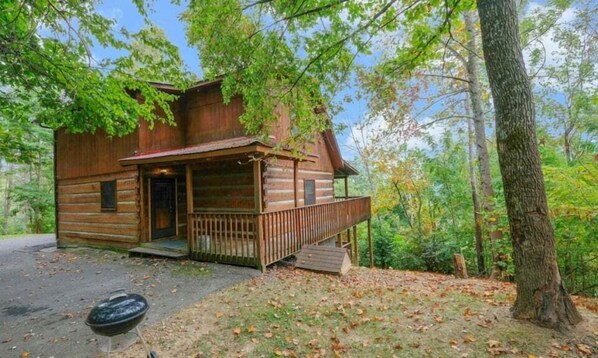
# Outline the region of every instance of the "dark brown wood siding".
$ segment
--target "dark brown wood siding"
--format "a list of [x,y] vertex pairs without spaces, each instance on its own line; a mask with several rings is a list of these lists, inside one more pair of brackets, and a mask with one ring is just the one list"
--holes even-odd
[[[185,127],[186,123],[185,116],[185,107],[179,104],[182,102],[176,101],[171,106],[175,121],[175,125],[167,123],[156,122],[151,129],[148,122],[141,120],[139,130],[139,152],[146,152],[169,149],[175,149],[185,146]],[[159,115],[164,116],[162,111],[158,110]]]
[[138,148],[138,135],[137,131],[131,134],[121,137],[109,138],[103,131],[99,130],[94,134],[78,134],[68,133],[64,130],[57,130],[57,175],[59,179],[79,178],[110,173],[117,173],[130,170],[130,168],[123,168],[118,161],[119,159],[132,156]]
[[251,162],[247,164],[240,164],[235,160],[212,162],[193,165],[192,169],[193,177],[193,198],[195,211],[256,211],[256,206],[254,183],[253,166]]
[[240,97],[233,98],[228,105],[223,103],[219,85],[212,86],[192,91],[186,95],[186,130],[185,145],[191,146],[203,143],[241,136],[245,135],[245,129],[238,119],[243,111],[243,105]]

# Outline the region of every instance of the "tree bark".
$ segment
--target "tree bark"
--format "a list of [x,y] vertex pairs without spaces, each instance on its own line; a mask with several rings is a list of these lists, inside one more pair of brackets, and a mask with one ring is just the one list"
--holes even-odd
[[502,233],[498,230],[497,223],[497,219],[494,213],[494,191],[492,185],[492,181],[490,161],[487,145],[485,120],[480,82],[478,61],[475,52],[477,48],[476,37],[477,36],[474,24],[472,13],[466,11],[464,14],[465,29],[468,37],[468,45],[466,68],[468,79],[469,96],[473,112],[473,116],[476,150],[480,174],[480,183],[482,191],[482,205],[484,212],[485,224],[491,246],[491,251],[493,263],[496,264],[496,258],[498,254],[496,251],[496,241],[502,237]]
[[475,231],[475,238],[478,273],[481,275],[485,275],[486,271],[483,244],[482,224],[482,219],[480,203],[478,193],[477,177],[475,171],[473,147],[473,136],[474,136],[471,119],[467,118],[468,128],[468,160],[470,179],[470,183],[472,192],[473,208]]
[[514,318],[532,321],[539,325],[554,328],[568,328],[582,320],[565,288],[557,265],[554,232],[549,217],[540,157],[537,144],[534,105],[530,81],[526,72],[521,49],[516,5],[514,0],[477,0],[482,34],[482,42],[488,76],[494,102],[498,153],[512,240],[515,269],[515,281],[517,285],[517,297],[512,310]]

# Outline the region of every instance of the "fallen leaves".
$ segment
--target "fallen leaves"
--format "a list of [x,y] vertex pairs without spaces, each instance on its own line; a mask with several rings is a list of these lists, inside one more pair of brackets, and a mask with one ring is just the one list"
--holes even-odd
[[[530,331],[534,328],[508,319],[508,308],[501,301],[508,301],[513,289],[512,285],[472,279],[465,282],[434,274],[355,268],[347,276],[337,277],[289,269],[274,269],[261,276],[202,300],[200,307],[191,307],[193,313],[184,314],[201,322],[211,322],[208,334],[190,337],[187,348],[172,343],[173,348],[164,356],[192,356],[200,350],[206,356],[276,356],[280,357],[391,356],[387,349],[393,349],[397,356],[444,356],[465,357],[511,355],[522,357],[552,357],[554,352],[568,350],[587,357],[592,355],[584,352],[592,346],[568,345],[557,339],[558,345],[550,346],[551,338],[541,342],[525,339],[511,333],[515,329]],[[544,351],[533,351],[529,348],[543,345]],[[231,331],[235,339],[221,339],[221,335],[231,337]],[[508,336],[504,327],[509,327]],[[185,328],[192,333],[194,328]]]

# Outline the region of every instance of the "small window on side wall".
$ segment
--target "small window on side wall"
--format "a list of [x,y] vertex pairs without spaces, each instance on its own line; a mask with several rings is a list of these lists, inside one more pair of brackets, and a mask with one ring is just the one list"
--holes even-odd
[[312,205],[316,203],[315,186],[315,180],[304,180],[304,204],[307,205]]
[[111,181],[104,181],[100,183],[101,195],[101,211],[116,211],[117,207],[116,196],[116,179]]

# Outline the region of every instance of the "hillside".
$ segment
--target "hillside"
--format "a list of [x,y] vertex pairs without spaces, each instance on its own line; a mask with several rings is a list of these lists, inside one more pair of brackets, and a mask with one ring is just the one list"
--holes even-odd
[[[408,357],[426,356],[437,357],[479,357],[501,355],[521,357],[566,357],[598,355],[598,300],[574,298],[585,320],[574,331],[564,334],[510,319],[509,309],[515,294],[513,284],[475,279],[459,280],[447,275],[402,271],[353,268],[344,278],[286,268],[276,268],[260,277],[212,295],[159,324],[144,329],[146,337],[161,357],[297,356]],[[126,357],[137,357],[143,355],[140,343],[126,351]]]

